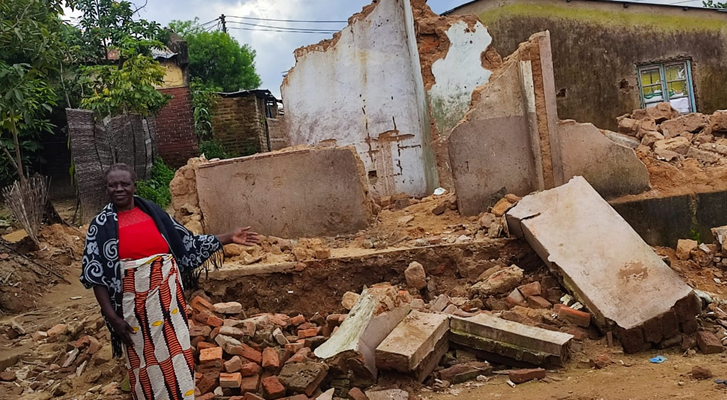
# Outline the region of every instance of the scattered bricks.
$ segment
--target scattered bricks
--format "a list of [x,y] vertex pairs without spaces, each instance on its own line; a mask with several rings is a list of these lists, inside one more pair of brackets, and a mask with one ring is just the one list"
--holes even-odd
[[226,353],[232,355],[242,355],[233,353],[237,347],[241,346],[243,344],[239,340],[225,335],[217,335],[214,340],[224,351]]
[[625,354],[626,353],[632,354],[644,350],[645,344],[643,334],[641,327],[638,327],[627,330],[619,327],[618,336],[621,341]]
[[220,314],[233,315],[242,313],[242,305],[237,302],[228,302],[226,303],[218,303],[213,305],[213,311]]
[[217,396],[216,394],[212,393],[208,393],[200,396],[195,396],[195,399],[198,400],[212,400],[216,398]]
[[197,349],[198,351],[202,351],[204,349],[208,349],[218,347],[215,344],[206,342],[199,342],[197,345]]
[[525,298],[518,289],[514,289],[506,298],[507,303],[513,306],[520,305],[520,306],[524,305],[526,300]]
[[289,353],[294,354],[303,349],[305,346],[303,342],[297,342],[295,343],[289,343],[284,346],[285,350]]
[[47,331],[46,330],[47,338],[48,342],[53,342],[57,340],[61,335],[65,334],[67,327],[67,325],[63,324],[57,324]]
[[437,312],[442,312],[447,306],[449,304],[450,300],[449,296],[442,294],[443,295],[439,295],[431,306],[431,310]]
[[243,343],[239,344],[241,345],[233,346],[228,353],[232,355],[238,355],[242,357],[261,365],[262,360],[262,353],[259,351]]
[[517,288],[522,295],[526,298],[533,296],[542,296],[542,288],[540,282],[536,281],[525,285],[523,285]]
[[209,338],[211,340],[215,340],[217,336],[220,333],[221,327],[215,327],[211,332]]
[[409,393],[403,390],[399,389],[391,389],[387,390],[366,391],[365,393],[369,400],[409,400]]
[[674,309],[676,313],[679,322],[683,323],[688,321],[695,320],[697,315],[701,312],[702,308],[702,303],[698,296],[693,292],[684,298],[676,302]]
[[222,327],[224,321],[219,317],[215,315],[209,315],[206,321],[206,325],[213,327]]
[[203,310],[193,314],[193,320],[201,324],[206,325],[208,320],[210,316],[213,316],[212,312],[207,310]]
[[613,364],[613,360],[611,359],[609,355],[604,353],[599,356],[595,358],[590,360],[590,362],[591,366],[597,369],[601,369],[605,368],[610,365]]
[[307,360],[311,353],[311,349],[306,347],[303,348],[297,352],[286,361],[286,364],[298,363],[303,362]]
[[279,377],[281,383],[291,392],[304,394],[309,397],[314,394],[327,375],[328,370],[328,366],[323,363],[309,361],[303,363],[289,364],[285,365],[281,371]]
[[205,373],[201,379],[197,384],[197,388],[198,388],[201,394],[210,393],[217,385],[218,378],[220,373]]
[[699,328],[699,326],[696,319],[692,319],[692,320],[685,321],[681,323],[680,322],[681,331],[686,334],[693,334],[697,332]]
[[342,298],[342,306],[347,310],[351,310],[357,301],[360,295],[356,293],[352,292],[349,291],[344,294]]
[[326,337],[322,336],[317,336],[310,338],[306,338],[304,341],[304,346],[309,348],[312,350],[314,350],[321,345],[327,341]]
[[[309,400],[309,397],[303,394],[298,394],[300,395],[296,395],[284,398],[283,400]],[[322,400],[324,399],[320,398],[326,394],[324,393],[315,399],[318,400]],[[334,389],[330,389],[329,391],[332,390]]]
[[242,383],[242,377],[240,373],[221,373],[219,379],[220,387],[225,388],[239,388]]
[[210,348],[204,349],[200,351],[200,362],[202,363],[212,361],[217,361],[222,360],[222,356],[223,348],[219,347]]
[[713,378],[713,373],[709,369],[699,366],[694,366],[691,371],[690,374],[694,380],[704,380]]
[[577,310],[571,308],[566,306],[562,306],[557,310],[558,319],[567,322],[572,323],[579,326],[587,328],[590,324],[591,317],[589,313]]
[[280,361],[279,356],[276,350],[270,347],[266,347],[262,353],[262,367],[267,370],[272,371],[277,371],[280,367]]
[[296,316],[291,318],[290,320],[290,324],[294,326],[298,326],[302,324],[307,321],[303,315],[298,315]]
[[[540,296],[531,296],[527,298],[527,300],[528,305],[532,308],[539,309],[548,309],[552,307],[552,305],[549,301],[544,298]],[[589,323],[590,321],[590,316],[591,315],[587,314],[589,317]]]
[[510,381],[517,384],[526,382],[535,379],[541,379],[545,378],[546,374],[545,370],[541,368],[531,369],[514,370],[510,371],[509,376]]
[[214,309],[214,305],[202,297],[197,295],[191,302],[190,304],[193,310],[199,313],[206,311],[211,311]]
[[278,344],[278,345],[283,346],[289,343],[288,339],[285,336],[280,329],[281,328],[276,328],[273,332],[273,337]]
[[277,376],[270,376],[262,379],[261,383],[263,391],[264,397],[269,400],[278,399],[285,396],[285,387],[282,385]]
[[302,339],[309,338],[317,336],[320,332],[320,327],[315,327],[307,329],[299,330],[298,331],[298,337]]
[[190,337],[194,338],[195,337],[201,337],[205,338],[209,336],[211,332],[211,328],[209,326],[203,325],[204,326],[196,325],[190,325],[189,329],[190,335]]
[[[245,396],[240,400],[264,400],[264,398],[251,392],[247,392],[249,393],[245,393]],[[229,399],[232,400],[233,400],[233,398]]]
[[405,278],[408,285],[418,290],[424,289],[427,285],[426,277],[426,273],[423,266],[419,262],[413,261],[408,267],[405,271]]
[[0,381],[7,382],[12,382],[16,380],[17,378],[16,373],[11,371],[2,371],[4,372],[0,372]]
[[312,317],[311,317],[310,321],[318,326],[322,326],[326,324],[326,317],[319,313],[317,313]]
[[243,377],[255,376],[260,374],[262,369],[261,366],[253,362],[246,362],[244,363],[243,363],[239,371]]
[[420,299],[413,299],[411,303],[411,305],[412,309],[417,310],[423,310],[426,306],[424,300]]
[[677,244],[676,253],[677,257],[681,260],[686,260],[690,258],[691,251],[698,248],[698,242],[694,240],[688,239],[680,239]]
[[32,339],[37,342],[42,340],[48,338],[48,334],[44,331],[38,331],[32,334]]
[[705,331],[699,331],[696,336],[697,340],[697,344],[702,353],[707,354],[714,354],[723,352],[723,347],[720,341],[713,333]]
[[369,400],[367,396],[361,390],[361,389],[355,387],[350,390],[349,391],[347,395],[348,399],[353,400]]
[[448,207],[449,205],[448,206],[447,202],[442,202],[433,208],[431,212],[435,215],[440,215],[444,213]]
[[242,393],[253,392],[253,393],[258,391],[260,383],[260,375],[254,375],[252,376],[242,377],[240,389]]
[[238,356],[233,356],[232,358],[224,363],[224,367],[226,372],[228,373],[232,373],[240,371],[242,369],[243,363],[242,359]]
[[230,326],[222,326],[219,330],[218,334],[239,339],[243,338],[245,335],[242,329]]
[[458,364],[442,370],[438,372],[439,378],[454,384],[461,383],[475,379],[480,375],[492,375],[492,368],[488,362],[483,362],[475,361],[473,362],[469,362]]

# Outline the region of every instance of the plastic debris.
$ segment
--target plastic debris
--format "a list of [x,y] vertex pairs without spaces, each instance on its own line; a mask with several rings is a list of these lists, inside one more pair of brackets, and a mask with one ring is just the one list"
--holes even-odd
[[436,196],[440,196],[446,193],[447,192],[446,189],[440,187],[436,189],[435,189],[433,193]]
[[660,364],[666,361],[668,359],[660,355],[657,356],[650,359],[650,361],[651,363]]

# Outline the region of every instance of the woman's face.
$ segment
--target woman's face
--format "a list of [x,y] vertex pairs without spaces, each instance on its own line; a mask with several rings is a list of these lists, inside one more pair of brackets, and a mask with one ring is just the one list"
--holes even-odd
[[136,186],[132,179],[131,175],[128,171],[122,170],[112,170],[107,176],[107,184],[106,188],[107,194],[110,200],[116,207],[120,211],[127,211],[133,208],[133,197],[136,191]]

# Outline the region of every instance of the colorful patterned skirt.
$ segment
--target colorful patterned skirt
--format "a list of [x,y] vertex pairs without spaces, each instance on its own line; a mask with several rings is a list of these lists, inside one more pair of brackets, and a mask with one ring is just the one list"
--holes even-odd
[[194,361],[190,341],[188,323],[185,311],[186,305],[183,296],[183,289],[175,260],[170,254],[164,254],[138,260],[122,262],[123,278],[123,298],[122,303],[123,317],[136,333],[131,335],[133,346],[124,346],[127,359],[132,397],[136,400],[194,400]]

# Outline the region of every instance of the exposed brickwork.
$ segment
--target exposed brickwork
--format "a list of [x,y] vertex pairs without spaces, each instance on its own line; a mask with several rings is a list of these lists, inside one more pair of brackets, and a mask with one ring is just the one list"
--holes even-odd
[[219,141],[227,151],[241,155],[268,151],[268,140],[265,125],[265,109],[264,100],[258,99],[255,95],[237,97],[221,98],[218,103],[217,109],[212,122],[215,140]]
[[194,119],[189,88],[185,87],[158,89],[162,93],[173,96],[166,107],[161,110],[156,118],[157,146],[159,154],[167,165],[177,168],[185,165],[189,158],[197,156],[197,140],[194,128]]

